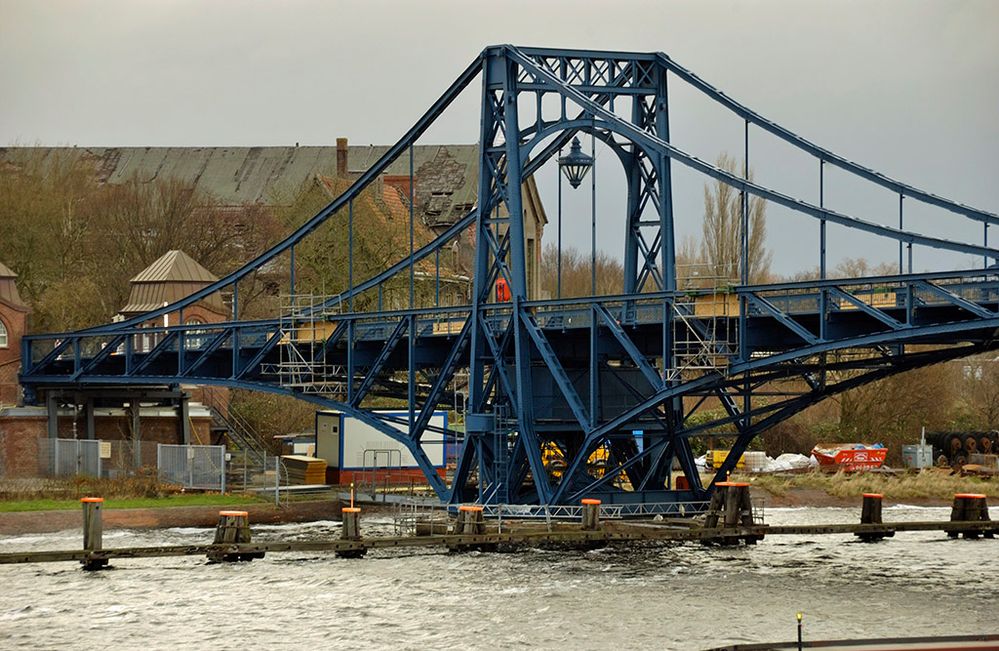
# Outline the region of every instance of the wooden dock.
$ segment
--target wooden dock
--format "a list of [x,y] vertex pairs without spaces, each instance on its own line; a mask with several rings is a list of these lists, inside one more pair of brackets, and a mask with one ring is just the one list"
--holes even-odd
[[0,564],[14,564],[52,562],[80,562],[85,564],[103,560],[187,556],[258,555],[268,553],[338,553],[400,548],[439,548],[455,551],[504,547],[508,549],[549,544],[587,547],[595,544],[640,541],[721,543],[788,535],[803,536],[844,535],[868,533],[892,534],[909,532],[976,533],[988,536],[999,532],[999,523],[988,521],[931,521],[872,524],[843,524],[758,526],[709,528],[624,520],[620,521],[603,521],[597,530],[584,530],[574,524],[562,524],[552,530],[544,529],[538,530],[536,525],[509,523],[510,531],[499,533],[431,535],[425,536],[373,537],[356,540],[333,539],[321,541],[272,542],[113,548],[94,550],[25,551],[0,554]]

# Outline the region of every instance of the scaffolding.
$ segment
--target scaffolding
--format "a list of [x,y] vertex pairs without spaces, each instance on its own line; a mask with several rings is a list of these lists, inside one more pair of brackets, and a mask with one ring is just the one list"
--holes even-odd
[[328,352],[327,341],[336,329],[336,324],[329,318],[341,314],[342,305],[338,297],[308,293],[304,294],[286,294],[281,296],[281,315],[279,325],[282,334],[278,347],[280,360],[275,364],[263,364],[262,371],[276,376],[281,386],[305,393],[338,399],[345,399],[347,388],[346,368],[342,365],[330,363],[327,358]]
[[675,364],[666,374],[666,380],[680,380],[686,372],[726,372],[732,360],[738,353],[738,328],[734,325],[740,314],[740,298],[732,289],[739,283],[731,274],[719,273],[712,265],[702,264],[677,266],[677,275],[681,279],[682,290],[687,292],[673,304],[672,335]]

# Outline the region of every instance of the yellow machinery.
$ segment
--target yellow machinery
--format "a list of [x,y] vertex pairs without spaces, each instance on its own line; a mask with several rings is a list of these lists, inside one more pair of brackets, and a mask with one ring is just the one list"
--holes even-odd
[[[727,457],[730,451],[728,450],[708,450],[706,454],[706,461],[709,468],[716,469],[720,467]],[[745,459],[743,454],[736,463],[736,469],[743,469],[745,466]]]
[[[546,469],[553,478],[560,479],[567,465],[563,453],[554,442],[545,442],[542,447],[542,459]],[[604,445],[597,448],[590,456],[587,461],[587,472],[596,478],[602,478],[610,462],[610,455],[608,446]]]

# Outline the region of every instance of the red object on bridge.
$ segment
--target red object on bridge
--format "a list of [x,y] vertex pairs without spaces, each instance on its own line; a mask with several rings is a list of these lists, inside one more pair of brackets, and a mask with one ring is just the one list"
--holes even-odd
[[864,444],[852,443],[854,444],[820,444],[815,446],[811,452],[823,470],[843,470],[849,472],[881,468],[887,455],[887,449],[883,447],[875,447]]
[[505,302],[510,301],[511,297],[509,286],[506,280],[500,277],[496,282],[496,298],[498,302]]

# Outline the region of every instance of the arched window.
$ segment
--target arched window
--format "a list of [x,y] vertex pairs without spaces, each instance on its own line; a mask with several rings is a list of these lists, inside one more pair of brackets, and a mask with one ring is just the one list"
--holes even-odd
[[0,348],[7,348],[9,344],[8,337],[8,331],[5,324],[0,320]]

